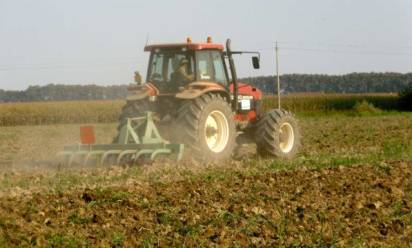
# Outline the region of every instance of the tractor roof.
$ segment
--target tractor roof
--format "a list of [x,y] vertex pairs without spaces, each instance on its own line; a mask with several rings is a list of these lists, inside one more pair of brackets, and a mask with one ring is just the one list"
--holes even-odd
[[223,51],[225,47],[221,44],[211,43],[193,43],[189,42],[187,43],[182,43],[162,44],[156,44],[145,46],[144,51],[151,51],[155,49],[160,49],[164,48],[168,49],[168,48],[172,49],[181,48],[186,48],[189,50],[203,50],[208,49],[219,50]]

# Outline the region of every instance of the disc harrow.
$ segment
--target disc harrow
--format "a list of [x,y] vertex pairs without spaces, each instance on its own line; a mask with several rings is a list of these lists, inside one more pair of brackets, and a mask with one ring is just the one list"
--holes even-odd
[[86,165],[93,162],[96,164],[114,164],[131,163],[135,164],[141,161],[152,161],[162,155],[174,155],[177,161],[182,158],[184,148],[184,144],[172,144],[162,138],[153,120],[153,113],[147,112],[144,116],[133,118],[128,118],[126,123],[121,129],[116,143],[110,144],[94,144],[95,141],[93,128],[89,126],[81,127],[80,131],[82,143],[76,145],[72,145],[64,147],[63,151],[59,152],[57,156],[62,163],[69,165],[77,164]]

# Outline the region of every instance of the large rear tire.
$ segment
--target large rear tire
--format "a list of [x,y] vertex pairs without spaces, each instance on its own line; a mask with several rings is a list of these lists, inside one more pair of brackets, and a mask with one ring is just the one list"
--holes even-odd
[[294,157],[299,150],[301,144],[300,141],[300,134],[297,122],[292,113],[285,110],[279,110],[272,110],[266,113],[258,120],[257,125],[255,138],[256,140],[258,154],[264,157],[270,157],[272,156],[280,158],[290,159]]
[[230,105],[222,96],[215,94],[205,94],[195,99],[183,102],[178,111],[176,120],[177,126],[175,133],[176,140],[185,144],[186,154],[198,161],[203,162],[212,162],[229,159],[233,152],[235,146],[236,134],[236,129],[233,114]]

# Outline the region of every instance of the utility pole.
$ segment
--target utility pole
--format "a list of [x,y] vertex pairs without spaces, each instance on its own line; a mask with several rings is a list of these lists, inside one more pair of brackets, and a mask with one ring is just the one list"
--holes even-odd
[[278,50],[279,50],[278,46],[278,42],[276,41],[275,51],[276,53],[276,66],[277,82],[277,89],[278,103],[278,107],[279,111],[281,109],[280,96],[280,84],[279,67],[279,54]]

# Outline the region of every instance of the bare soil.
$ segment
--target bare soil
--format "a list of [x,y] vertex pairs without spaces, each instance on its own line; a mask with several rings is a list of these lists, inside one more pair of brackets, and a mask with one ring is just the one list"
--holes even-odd
[[[365,247],[412,247],[412,115],[401,113],[386,114],[376,116],[351,117],[343,115],[302,118],[300,124],[303,136],[303,145],[298,157],[292,161],[264,160],[255,157],[253,147],[245,147],[236,159],[227,163],[205,166],[188,163],[161,162],[141,167],[123,168],[118,166],[110,168],[52,168],[46,161],[66,144],[76,143],[78,136],[78,125],[21,126],[0,127],[0,247],[111,247],[161,246],[240,247],[312,246]],[[96,129],[99,143],[108,143],[115,134],[115,124],[97,124]]]
[[159,182],[145,184],[138,181],[131,181],[122,186],[99,188],[90,188],[51,193],[35,193],[30,196],[2,197],[0,204],[0,244],[7,246],[49,246],[53,247],[104,246],[206,246],[259,246],[273,247],[278,245],[293,246],[301,245],[318,246],[386,246],[409,247],[412,243],[412,162],[392,161],[373,166],[362,165],[311,170],[303,168],[293,171],[285,170],[250,174],[241,172],[223,175],[208,173],[183,180],[165,183]]

